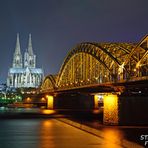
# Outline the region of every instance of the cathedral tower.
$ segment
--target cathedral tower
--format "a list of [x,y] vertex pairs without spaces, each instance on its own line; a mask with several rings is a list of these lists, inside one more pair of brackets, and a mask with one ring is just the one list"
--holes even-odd
[[22,64],[22,57],[20,48],[19,35],[20,34],[17,34],[17,38],[15,52],[13,58],[13,62],[12,66],[9,70],[8,72],[7,85],[8,87],[21,88],[28,88],[30,87],[35,88],[39,87],[43,79],[43,70],[40,68],[36,68],[36,55],[34,55],[32,45],[31,34],[29,34],[29,38],[28,45],[27,49],[24,55],[24,64]]
[[22,68],[23,64],[22,66],[22,57],[20,47],[19,34],[17,34],[17,37],[15,51],[13,57],[13,63],[12,67],[15,68]]
[[24,67],[33,68],[37,67],[36,66],[36,57],[33,52],[32,43],[31,34],[29,34],[28,48],[27,49],[24,55]]

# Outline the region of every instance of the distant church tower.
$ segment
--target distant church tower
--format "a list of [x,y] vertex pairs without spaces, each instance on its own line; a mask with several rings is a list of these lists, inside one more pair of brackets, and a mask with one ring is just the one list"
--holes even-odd
[[20,49],[20,43],[19,38],[19,34],[17,34],[17,37],[15,50],[13,58],[13,66],[12,67],[18,68],[22,68],[22,57]]
[[31,68],[35,68],[36,66],[36,57],[33,53],[32,45],[31,34],[29,34],[28,48],[25,53],[24,56],[24,67],[27,68],[25,67]]
[[9,69],[7,81],[7,85],[8,87],[21,88],[26,88],[30,87],[34,88],[38,87],[41,83],[43,79],[43,70],[40,68],[36,68],[36,56],[33,52],[32,43],[31,34],[29,34],[28,47],[26,50],[26,52],[24,54],[24,63],[22,63],[22,56],[21,51],[19,38],[19,34],[17,34],[17,37],[15,51],[13,57],[13,61],[12,68]]

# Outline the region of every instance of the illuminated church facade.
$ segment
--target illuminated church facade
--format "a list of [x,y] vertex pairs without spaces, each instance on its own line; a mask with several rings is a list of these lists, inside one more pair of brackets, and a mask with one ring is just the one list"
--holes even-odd
[[27,48],[25,53],[24,54],[24,59],[21,53],[20,43],[19,38],[19,34],[17,34],[17,37],[15,51],[13,56],[13,60],[12,67],[9,69],[8,74],[7,81],[7,85],[8,87],[21,88],[28,88],[30,87],[35,88],[39,87],[43,79],[44,73],[43,74],[43,69],[39,68],[36,68],[36,56],[33,52],[32,42],[31,35],[30,33],[29,35],[28,48]]

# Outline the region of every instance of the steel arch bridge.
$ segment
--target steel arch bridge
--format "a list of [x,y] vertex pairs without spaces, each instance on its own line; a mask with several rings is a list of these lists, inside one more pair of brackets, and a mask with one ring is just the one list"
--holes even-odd
[[46,76],[46,77],[43,82],[41,86],[42,91],[43,90],[48,90],[46,91],[51,90],[57,89],[56,88],[56,81],[55,81],[57,76],[55,75],[50,75]]
[[79,44],[70,51],[64,60],[64,61],[57,76],[48,75],[45,79],[41,87],[41,90],[55,90],[69,89],[98,84],[115,83],[123,81],[137,80],[148,79],[148,34],[138,44],[134,43],[99,43],[87,42]]

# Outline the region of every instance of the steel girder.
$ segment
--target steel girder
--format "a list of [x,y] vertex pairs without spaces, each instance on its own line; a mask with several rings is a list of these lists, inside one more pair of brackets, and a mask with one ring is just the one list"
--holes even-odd
[[[116,82],[122,80],[132,79],[134,77],[138,77],[147,76],[148,74],[148,36],[146,36],[141,42],[137,44],[129,43],[93,43],[87,42],[79,44],[69,52],[64,61],[58,74],[57,80],[53,82],[51,78],[47,81],[45,78],[44,83],[50,83],[51,87],[55,88],[55,87],[59,88],[64,87],[76,87],[82,85],[93,84],[97,83]],[[50,80],[52,82],[47,82]]]
[[56,77],[52,75],[47,75],[49,76],[46,76],[41,86],[41,90],[44,90],[42,91],[47,90],[52,90],[56,88],[56,79],[55,81]]

